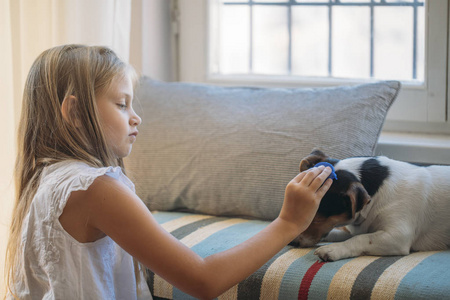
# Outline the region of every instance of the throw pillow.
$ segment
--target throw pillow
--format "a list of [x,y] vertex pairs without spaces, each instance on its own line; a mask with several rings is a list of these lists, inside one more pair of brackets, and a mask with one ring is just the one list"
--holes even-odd
[[317,147],[330,156],[339,159],[354,156],[372,156],[388,110],[400,90],[400,82],[389,81],[353,86],[325,88],[262,88],[224,87],[186,83],[166,83],[143,77],[136,93],[135,108],[143,120],[139,128],[139,134],[131,155],[126,160],[127,173],[135,183],[137,193],[151,210],[181,210],[207,214],[240,216],[271,220],[277,217],[283,201],[286,184],[298,173],[300,160]]

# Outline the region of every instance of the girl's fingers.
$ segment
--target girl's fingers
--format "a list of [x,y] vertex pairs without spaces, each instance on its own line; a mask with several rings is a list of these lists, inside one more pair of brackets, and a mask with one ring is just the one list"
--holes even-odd
[[333,181],[332,179],[328,178],[323,184],[317,191],[317,195],[321,198],[322,198],[332,185]]
[[306,170],[300,173],[293,178],[292,181],[296,183],[299,183],[304,177],[310,169],[309,169],[307,170]]
[[328,167],[326,167],[326,168],[322,170],[322,172],[315,177],[310,184],[311,188],[312,188],[317,191],[323,185],[327,178],[331,173],[331,169]]
[[[316,168],[312,168],[306,171],[304,172],[306,172],[305,176],[301,182],[303,184],[307,186],[310,186],[316,179],[319,175],[320,174],[324,171],[325,167],[321,166],[320,166]],[[322,182],[324,181],[326,177],[322,180]]]
[[[309,185],[313,179],[317,176],[324,167],[322,166],[318,166],[320,167],[314,167],[306,170],[300,173],[295,177],[294,177],[292,181],[299,183],[304,181],[304,177],[308,175],[310,177],[310,178],[308,181],[307,179],[308,183],[307,185]],[[307,174],[311,173],[313,175],[309,175]]]
[[[317,176],[318,172],[317,169],[318,168],[311,168],[300,173],[292,179],[293,182],[298,183],[304,183],[308,182],[307,185],[310,185],[312,180]],[[307,181],[305,178],[310,173],[309,178]],[[316,172],[317,174],[313,175],[310,174],[315,174],[312,172]]]
[[[326,179],[331,173],[331,169],[328,167],[318,166],[320,167],[315,167],[304,171],[300,173],[295,177],[294,177],[292,181],[298,184],[301,184],[311,188],[315,191],[318,192],[323,189],[323,196],[331,185],[332,181],[331,178],[328,182]],[[326,183],[329,182],[329,184],[325,185],[324,182]]]

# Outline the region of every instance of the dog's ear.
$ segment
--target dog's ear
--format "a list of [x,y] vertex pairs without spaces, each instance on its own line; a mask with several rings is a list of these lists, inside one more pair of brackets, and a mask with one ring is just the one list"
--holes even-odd
[[360,182],[354,182],[352,183],[351,183],[347,192],[347,194],[349,197],[351,201],[352,209],[352,219],[354,219],[356,213],[362,210],[364,206],[370,203],[371,199],[368,193],[364,187]]
[[328,157],[321,151],[317,149],[314,149],[309,155],[301,160],[299,170],[300,168],[300,172],[302,172],[310,168],[311,168],[318,163],[321,162],[327,161]]

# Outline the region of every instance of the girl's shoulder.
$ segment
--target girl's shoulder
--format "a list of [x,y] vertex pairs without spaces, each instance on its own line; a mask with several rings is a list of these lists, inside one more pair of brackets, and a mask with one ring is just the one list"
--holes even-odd
[[[135,194],[124,183],[121,178],[113,175],[119,175],[123,173],[119,172],[114,173],[115,169],[103,169],[99,172],[98,170],[94,170],[95,176],[89,178],[94,180],[88,184],[85,188],[72,192],[65,201],[64,208],[59,216],[59,222],[66,232],[81,243],[87,243],[95,241],[104,237],[105,233],[100,228],[100,224],[110,224],[111,221],[115,222],[121,217],[123,212],[127,211],[132,203],[132,199]],[[117,215],[110,213],[120,211]]]
[[86,190],[92,183],[95,179],[103,175],[107,175],[120,181],[134,191],[134,185],[128,177],[123,173],[121,168],[117,166],[115,167],[111,166],[107,167],[97,167],[91,166],[82,161],[74,160],[67,160],[53,164],[45,168],[41,177],[41,181],[40,185],[50,185],[55,188],[60,188],[72,190]]
[[42,173],[39,186],[32,203],[35,208],[45,220],[53,221],[59,218],[63,212],[68,200],[73,193],[79,191],[87,191],[96,180],[98,178],[103,177],[113,179],[110,184],[116,180],[128,187],[131,191],[135,191],[134,185],[122,171],[121,167],[93,167],[84,162],[75,160],[68,160],[53,164],[45,168]]

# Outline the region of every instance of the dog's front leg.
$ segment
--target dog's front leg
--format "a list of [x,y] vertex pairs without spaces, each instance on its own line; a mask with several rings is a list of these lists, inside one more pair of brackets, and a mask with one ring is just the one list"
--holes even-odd
[[329,244],[318,248],[315,252],[323,261],[336,261],[342,259],[364,255],[378,255],[382,256],[387,255],[405,255],[409,254],[412,241],[408,234],[394,233],[395,234],[385,231],[377,231],[379,232],[357,235],[343,242]]
[[346,227],[339,227],[331,230],[327,236],[320,241],[323,242],[341,242],[347,240],[353,236],[350,232]]

